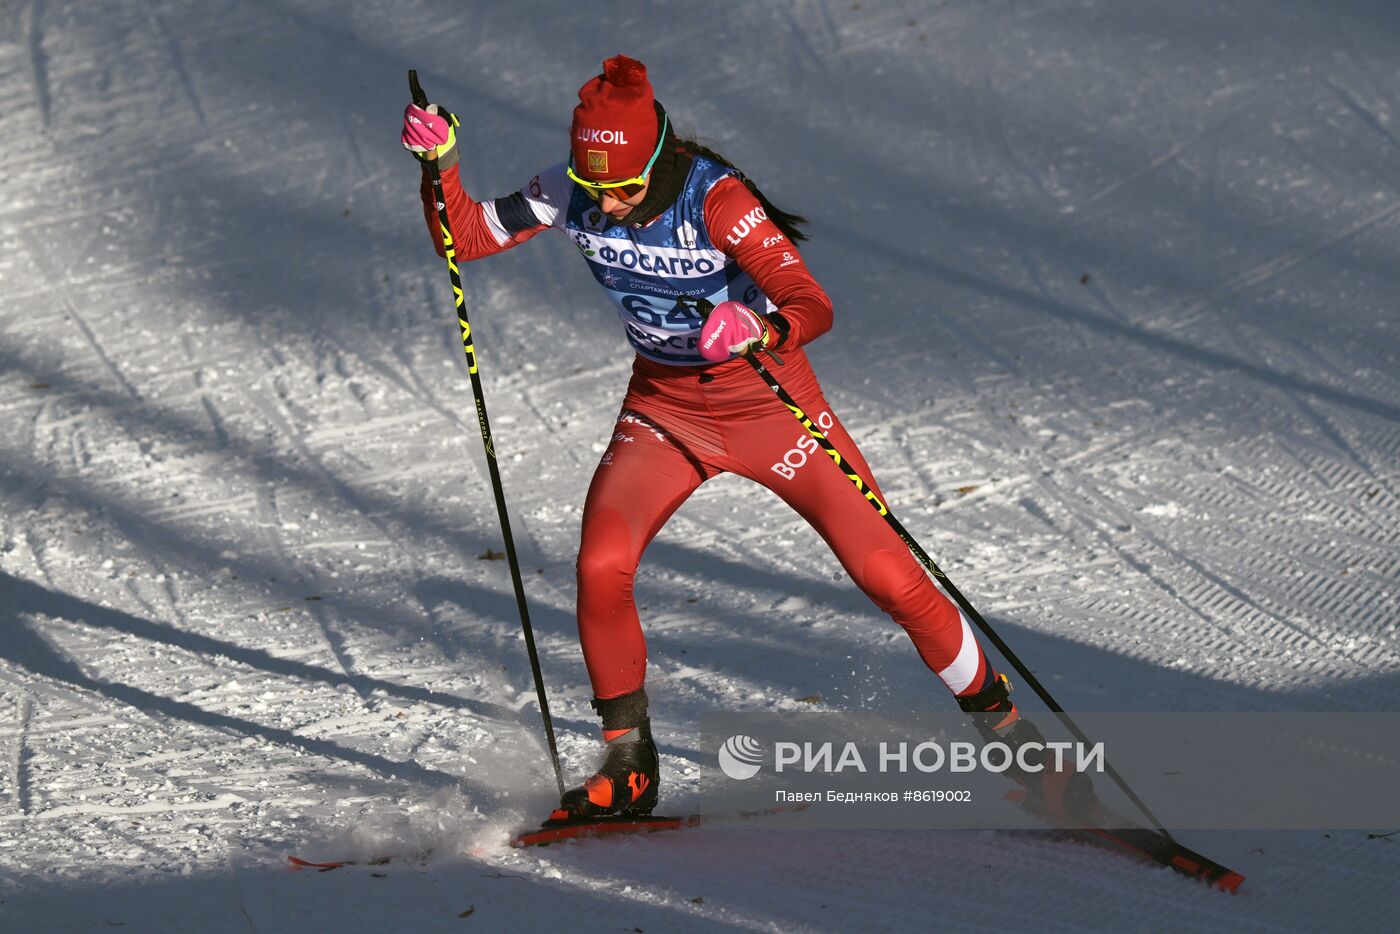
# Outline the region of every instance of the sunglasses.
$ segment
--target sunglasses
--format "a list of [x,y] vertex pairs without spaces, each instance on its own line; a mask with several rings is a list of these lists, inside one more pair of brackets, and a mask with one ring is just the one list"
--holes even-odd
[[628,198],[636,196],[646,187],[649,175],[664,146],[668,117],[663,114],[663,122],[656,148],[640,175],[634,177],[615,181],[595,182],[582,177],[574,171],[572,157],[566,167],[566,175],[582,188],[587,195],[594,200],[599,200],[604,191],[615,197]]

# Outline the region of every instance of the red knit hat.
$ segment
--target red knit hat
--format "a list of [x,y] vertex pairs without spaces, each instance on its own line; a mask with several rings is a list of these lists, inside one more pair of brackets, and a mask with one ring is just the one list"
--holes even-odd
[[638,176],[644,171],[656,148],[659,128],[654,106],[654,95],[643,63],[623,55],[618,55],[603,62],[603,73],[589,80],[579,90],[579,105],[574,109],[571,136],[573,171],[593,181],[618,180]]

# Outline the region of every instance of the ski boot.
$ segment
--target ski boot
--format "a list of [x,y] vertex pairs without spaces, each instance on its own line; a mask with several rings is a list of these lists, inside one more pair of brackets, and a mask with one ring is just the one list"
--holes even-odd
[[[1095,823],[1102,807],[1095,794],[1089,777],[1067,765],[1064,769],[1056,770],[1054,757],[1044,748],[1045,738],[1034,724],[1022,717],[1010,699],[1011,685],[1005,675],[998,674],[992,684],[976,694],[958,698],[960,709],[972,715],[975,726],[985,741],[1005,744],[1012,751],[1012,761],[1006,773],[1026,791],[1026,798],[1021,802],[1026,809],[1054,818],[1067,818],[1087,823]],[[1037,744],[1037,750],[1028,750],[1024,757],[1029,768],[1022,768],[1020,750],[1027,743]]]
[[646,817],[657,805],[659,780],[658,756],[646,714],[647,699],[643,689],[619,698],[591,702],[603,718],[607,755],[600,769],[580,787],[565,792],[557,809],[552,812],[547,823],[587,820],[603,817]]

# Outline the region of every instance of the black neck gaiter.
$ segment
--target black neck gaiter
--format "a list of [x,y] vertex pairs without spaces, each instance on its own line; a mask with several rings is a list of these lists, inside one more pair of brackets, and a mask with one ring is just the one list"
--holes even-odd
[[[661,153],[651,171],[646,195],[641,203],[637,205],[623,221],[626,226],[635,227],[644,226],[666,211],[679,198],[693,162],[693,156],[677,146],[673,130],[668,120]],[[658,125],[662,122],[664,111],[660,104],[655,103]]]

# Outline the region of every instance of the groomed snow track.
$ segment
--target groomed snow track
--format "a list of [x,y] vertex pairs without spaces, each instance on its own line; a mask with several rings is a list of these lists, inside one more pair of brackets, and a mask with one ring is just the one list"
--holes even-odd
[[[9,930],[458,930],[566,919],[573,930],[1381,929],[1399,910],[1400,830],[1196,833],[1188,843],[1249,876],[1233,899],[1087,846],[1010,833],[776,832],[756,826],[513,852],[507,833],[550,806],[551,781],[505,563],[481,558],[500,544],[446,278],[422,228],[414,165],[395,140],[408,67],[464,119],[464,179],[476,195],[504,194],[562,155],[574,90],[625,37],[674,117],[740,163],[779,205],[812,218],[808,263],[836,301],[837,328],[810,350],[819,374],[902,520],[1070,709],[1328,711],[1400,709],[1400,280],[1400,13],[1390,2],[1037,2],[690,4],[611,11],[549,3],[18,0],[0,7],[0,921]],[[683,804],[699,782],[696,718],[714,709],[893,710],[947,704],[901,633],[852,588],[817,537],[773,498],[721,477],[684,507],[649,551],[637,586],[652,655],[649,681],[671,800]],[[546,237],[462,272],[567,772],[580,776],[597,749],[571,607],[579,506],[626,384],[629,359],[616,322],[561,238]],[[432,856],[319,874],[282,872],[284,854],[352,859],[429,850]]]

